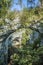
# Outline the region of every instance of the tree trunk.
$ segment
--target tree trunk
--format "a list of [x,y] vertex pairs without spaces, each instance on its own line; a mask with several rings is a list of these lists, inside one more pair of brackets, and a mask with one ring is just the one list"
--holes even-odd
[[43,7],[43,0],[40,0],[41,3],[41,7]]

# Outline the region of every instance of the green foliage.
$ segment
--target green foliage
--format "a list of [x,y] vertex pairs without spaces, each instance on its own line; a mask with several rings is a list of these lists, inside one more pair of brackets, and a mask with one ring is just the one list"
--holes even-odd
[[[26,21],[28,17],[28,12],[25,8],[24,10],[20,18],[21,18],[21,23],[25,25],[26,22],[27,24],[27,21]],[[24,15],[23,16],[23,14],[24,14]]]
[[5,20],[1,19],[0,20],[0,26],[2,26],[6,24]]
[[[12,61],[12,65],[41,65],[41,63],[43,63],[43,46],[41,46],[40,42],[41,42],[41,39],[43,39],[43,32],[42,35],[40,35],[41,37],[37,39],[33,42],[33,44],[30,44],[29,41],[30,40],[30,36],[28,35],[33,34],[31,33],[32,31],[28,28],[28,29],[25,29],[26,31],[25,33],[24,32],[22,36],[23,38],[22,38],[22,47],[18,49],[18,48],[15,49],[15,48],[12,49],[11,47],[10,50],[12,50],[10,51],[11,54],[9,54],[9,56],[11,55],[10,59]],[[20,22],[22,26],[25,28],[26,26],[28,26],[33,23],[34,20],[40,20],[41,18],[43,19],[43,8],[34,8],[34,9],[27,9],[27,8],[25,8],[22,10],[22,12],[19,12],[20,15]],[[5,18],[5,16],[8,11],[9,7],[11,6],[11,2],[12,0],[0,0],[0,18]],[[13,11],[13,12],[10,12],[7,14],[7,18],[9,18],[11,21],[14,20],[15,17],[17,13]],[[0,20],[0,26],[2,26],[6,24],[5,22],[4,19]],[[21,3],[22,0],[19,1],[19,4],[22,5],[22,3]],[[1,63],[3,63],[3,61],[0,60],[0,65],[1,65]],[[41,24],[41,26],[38,26],[43,28],[43,24]],[[32,42],[34,38],[32,37]],[[40,45],[38,46],[38,44]],[[43,20],[42,20],[43,23]],[[28,42],[28,45],[27,42]],[[34,32],[34,30],[33,31]],[[11,51],[13,51],[11,52]],[[22,13],[22,14],[21,14]],[[32,22],[31,22],[32,21]],[[43,30],[43,29],[42,29]],[[38,46],[38,47],[37,46]],[[12,55],[11,54],[12,54]],[[40,62],[39,62],[40,61]]]
[[7,18],[11,20],[15,19],[15,17],[16,13],[14,12],[9,12],[9,15],[8,13]]
[[26,44],[28,37],[25,32],[24,34],[23,32],[23,34],[22,37],[23,35],[22,44],[25,45]]
[[11,5],[11,2],[13,1],[9,0],[0,0],[0,18],[3,17],[5,17],[5,13],[6,14],[8,10]]
[[[40,51],[38,51],[39,48],[42,49],[40,47],[36,50],[34,49],[33,51],[32,49],[29,45],[27,46],[22,47],[24,48],[19,49],[19,52],[15,54],[14,55],[12,58],[13,61],[15,65],[35,65],[33,64],[38,65],[40,64],[41,65],[40,63],[42,59],[43,61],[43,52],[42,54],[40,49]],[[39,61],[40,61],[40,62],[39,63]]]

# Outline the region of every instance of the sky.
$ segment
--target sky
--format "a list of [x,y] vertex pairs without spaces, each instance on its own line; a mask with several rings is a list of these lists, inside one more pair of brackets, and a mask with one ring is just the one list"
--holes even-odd
[[[23,7],[27,7],[27,0],[22,0],[23,4],[22,2],[22,7],[21,9],[20,5],[18,5],[14,4],[18,2],[18,0],[13,0],[13,4],[11,8],[12,12],[14,10],[21,10]],[[32,3],[33,8],[34,6],[35,8],[37,4],[38,6],[40,4],[38,0],[33,1],[35,2],[35,7]],[[29,3],[28,7],[30,7],[32,5]]]

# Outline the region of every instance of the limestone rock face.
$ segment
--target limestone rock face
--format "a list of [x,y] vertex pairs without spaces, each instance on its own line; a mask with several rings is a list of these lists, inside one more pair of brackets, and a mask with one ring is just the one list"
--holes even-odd
[[[12,21],[8,19],[5,19],[6,25],[0,26],[0,58],[1,64],[3,61],[4,65],[8,64],[7,63],[8,53],[8,46],[17,47],[15,48],[20,47],[21,47],[22,34],[25,33],[25,29],[21,30],[21,28],[18,32],[18,28],[21,27],[20,20],[18,16],[17,18],[16,18]],[[39,39],[40,40],[40,44],[43,45],[43,24],[38,22],[39,23],[35,22],[37,23],[31,26],[31,27],[33,30],[33,32],[30,36],[30,43],[34,43],[35,41]],[[6,60],[7,61],[4,60],[5,58]],[[15,30],[16,30],[16,31],[15,32]]]
[[[17,22],[16,24],[14,25],[14,20],[13,23],[12,22],[10,23],[9,20],[4,20],[7,21],[7,24],[3,26],[0,27],[1,29],[0,29],[0,61],[1,61],[1,64],[3,60],[3,63],[5,65],[7,64],[7,58],[8,58],[8,46],[11,46],[12,45],[13,47],[19,47],[21,45],[22,33],[24,33],[25,32],[25,30],[22,31],[21,29],[20,31],[17,32],[15,30],[17,30],[21,26],[21,24]],[[10,26],[11,26],[11,29]],[[4,59],[2,60],[2,59]],[[6,59],[6,61],[5,60]],[[17,19],[18,20],[18,19]],[[14,26],[13,25],[14,25]],[[17,41],[18,40],[18,41]]]
[[35,43],[38,39],[40,41],[40,45],[43,45],[43,23],[37,22],[39,23],[37,23],[32,26],[33,30],[33,32],[30,36],[30,43]]
[[[13,42],[13,39],[14,39],[19,36],[19,34],[21,34],[21,32],[20,33],[19,32],[18,33],[15,32],[14,34],[14,31],[12,31],[12,28],[14,30],[18,29],[22,25],[19,23],[19,18],[18,17],[12,21],[6,18],[5,20],[5,25],[2,25],[0,26],[0,60],[1,62],[0,63],[2,63],[3,60],[3,63],[5,65],[7,64],[7,57],[8,57],[8,46],[12,45]],[[4,59],[6,59],[6,61]],[[16,34],[15,33],[16,33]]]

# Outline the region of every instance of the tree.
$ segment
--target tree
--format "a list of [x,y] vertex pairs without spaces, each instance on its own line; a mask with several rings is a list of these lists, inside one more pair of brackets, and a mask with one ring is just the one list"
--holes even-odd
[[22,9],[22,0],[18,0],[18,2]]
[[5,17],[6,13],[7,13],[10,6],[11,6],[11,2],[13,1],[9,0],[0,0],[0,18]]
[[30,2],[31,7],[30,5],[30,8],[33,8],[32,4],[33,4],[35,5],[35,1],[34,3],[35,0],[27,0],[27,8]]
[[38,0],[41,2],[41,6],[43,9],[43,0]]

